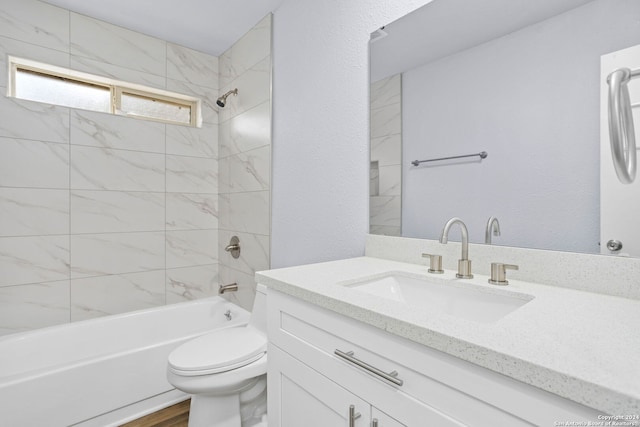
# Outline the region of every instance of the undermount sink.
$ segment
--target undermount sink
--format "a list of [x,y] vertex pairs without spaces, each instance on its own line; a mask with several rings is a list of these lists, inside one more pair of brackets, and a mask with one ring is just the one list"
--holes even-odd
[[413,307],[422,308],[428,311],[443,313],[457,317],[484,323],[490,323],[498,320],[522,306],[534,298],[533,296],[505,290],[484,288],[474,284],[457,282],[453,280],[434,280],[426,276],[414,275],[401,272],[386,273],[343,283],[343,285],[365,293],[406,304]]

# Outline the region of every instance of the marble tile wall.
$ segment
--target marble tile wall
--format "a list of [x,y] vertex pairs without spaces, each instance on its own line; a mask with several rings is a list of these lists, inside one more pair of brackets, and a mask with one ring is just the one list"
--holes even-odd
[[371,192],[370,203],[370,233],[397,236],[401,236],[401,210],[402,176],[401,164],[402,144],[401,89],[401,75],[397,74],[371,84],[370,98],[371,124],[370,158],[372,163],[377,161],[376,168],[372,168],[371,181],[376,190]]
[[[3,0],[0,16],[0,218],[0,334],[4,334],[209,296],[216,292],[219,279],[218,112],[215,103],[219,91],[218,58],[125,29],[34,0]],[[203,98],[203,127],[191,128],[6,98],[7,54]],[[252,149],[234,152],[234,162],[255,165],[252,174],[260,183],[270,174],[264,160],[265,144],[243,145]],[[263,75],[260,61],[251,62],[251,46],[238,53],[235,65],[245,80],[258,84],[246,74]],[[262,220],[257,227],[241,225],[246,234],[248,259],[259,259],[249,243],[252,239],[268,247],[260,238],[269,231]],[[236,172],[245,198],[236,202],[243,206],[253,203],[251,195],[263,188]],[[237,117],[262,105],[246,94]],[[268,213],[268,197],[253,196],[261,205],[253,210]],[[260,122],[251,128],[252,133],[266,125]],[[236,79],[226,79],[227,86]]]
[[228,97],[226,106],[220,110],[219,161],[220,249],[225,247],[234,235],[240,237],[241,255],[237,260],[221,249],[220,254],[220,279],[223,284],[236,282],[239,286],[238,292],[228,295],[229,299],[248,309],[252,308],[255,291],[254,272],[270,268],[270,193],[271,169],[271,15],[268,15],[247,33],[219,58],[220,94],[238,87],[238,96]]

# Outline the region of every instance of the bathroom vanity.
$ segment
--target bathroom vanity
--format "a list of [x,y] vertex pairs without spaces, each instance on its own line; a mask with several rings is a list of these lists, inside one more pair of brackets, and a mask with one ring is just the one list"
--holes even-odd
[[269,421],[283,427],[302,425],[315,426],[450,426],[472,425],[482,426],[557,425],[568,422],[607,422],[612,415],[640,426],[640,369],[635,358],[640,352],[640,340],[634,329],[640,322],[640,304],[638,300],[545,285],[510,278],[510,286],[498,287],[487,283],[488,276],[478,271],[473,279],[459,280],[451,268],[441,275],[429,275],[425,266],[369,256],[257,273],[257,281],[268,286],[269,382]]

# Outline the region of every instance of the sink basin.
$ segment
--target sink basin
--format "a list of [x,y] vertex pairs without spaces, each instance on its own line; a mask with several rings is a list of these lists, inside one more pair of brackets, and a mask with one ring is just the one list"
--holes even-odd
[[426,276],[414,275],[401,272],[391,272],[344,283],[343,285],[365,293],[395,301],[432,312],[443,313],[457,317],[484,323],[490,323],[498,320],[522,306],[534,298],[533,296],[500,289],[483,288],[473,284],[450,281],[443,279],[437,281]]

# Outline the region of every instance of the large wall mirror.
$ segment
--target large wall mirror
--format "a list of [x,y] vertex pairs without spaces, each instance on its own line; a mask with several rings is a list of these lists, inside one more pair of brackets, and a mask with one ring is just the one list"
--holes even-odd
[[[602,221],[620,223],[600,211],[607,189],[600,175],[615,172],[600,167],[612,161],[601,153],[601,137],[608,132],[606,122],[601,126],[603,110],[601,99],[606,90],[604,59],[609,56],[620,62],[624,50],[640,44],[640,0],[434,0],[419,9],[373,33],[370,41],[371,109],[371,135],[370,233],[437,239],[447,219],[459,216],[468,225],[470,241],[484,244],[487,221],[491,216],[498,218],[501,234],[492,236],[492,244],[577,252],[640,256],[640,238],[636,251],[629,235],[640,231],[640,182],[625,186],[615,180],[629,200],[613,210],[624,210],[632,222],[614,235],[601,236]],[[633,102],[640,102],[640,78],[629,82]],[[623,249],[610,251],[605,246],[610,239],[624,242]],[[634,120],[640,118],[640,109],[635,109]],[[425,161],[459,156],[470,156],[443,160]],[[640,120],[635,123],[640,135]]]

